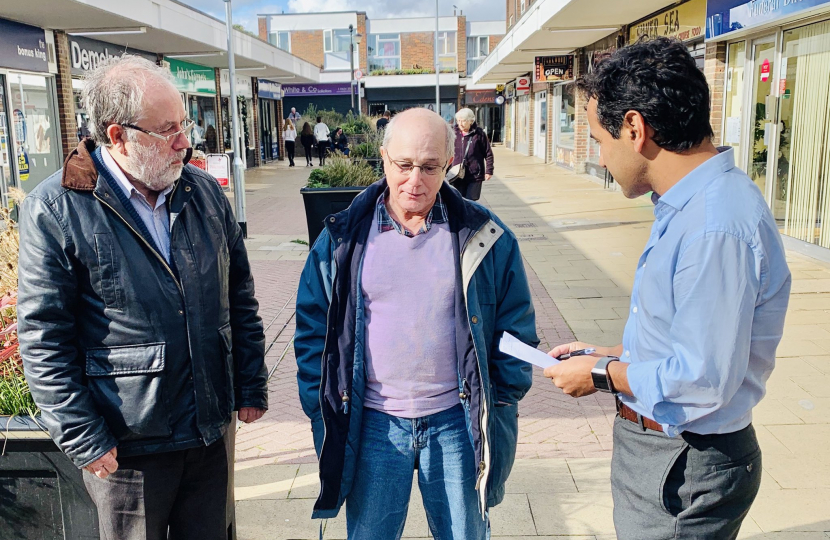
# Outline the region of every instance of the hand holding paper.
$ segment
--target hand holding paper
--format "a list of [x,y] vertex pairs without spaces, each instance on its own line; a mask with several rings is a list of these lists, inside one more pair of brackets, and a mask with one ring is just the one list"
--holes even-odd
[[559,361],[539,350],[527,345],[508,333],[504,332],[499,343],[499,350],[504,353],[544,369],[550,366],[557,365]]

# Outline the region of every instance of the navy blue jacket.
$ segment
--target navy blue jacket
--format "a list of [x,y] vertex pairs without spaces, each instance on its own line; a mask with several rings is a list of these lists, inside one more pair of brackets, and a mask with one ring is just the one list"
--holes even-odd
[[[518,403],[531,387],[532,366],[498,351],[498,340],[505,330],[529,345],[537,346],[534,309],[516,237],[494,214],[475,202],[463,199],[455,189],[444,183],[440,192],[447,207],[454,257],[458,265],[456,293],[456,346],[459,363],[459,398],[464,407],[476,457],[480,511],[499,503],[504,496],[504,485],[515,457],[518,428]],[[297,299],[295,349],[297,358],[299,391],[303,409],[310,419],[319,463],[321,489],[312,517],[323,518],[336,516],[352,486],[360,437],[365,378],[363,299],[361,292],[361,268],[376,201],[386,187],[385,179],[366,188],[345,211],[327,217],[326,227],[312,248],[301,277]]]

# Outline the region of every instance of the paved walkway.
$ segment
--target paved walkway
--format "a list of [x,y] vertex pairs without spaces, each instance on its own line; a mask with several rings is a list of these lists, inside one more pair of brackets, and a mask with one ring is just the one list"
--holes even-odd
[[[648,199],[627,200],[618,192],[607,191],[590,179],[499,148],[495,149],[497,174],[484,188],[483,199],[519,236],[536,308],[541,350],[575,338],[599,344],[618,344],[628,313],[628,297],[637,261],[646,242],[653,217]],[[260,422],[240,428],[237,440],[237,514],[240,540],[317,538],[319,523],[308,518],[319,487],[309,425],[298,403],[292,340],[295,288],[308,248],[294,241],[308,238],[299,190],[310,170],[278,163],[247,172],[247,194],[250,237],[247,245],[253,262],[262,316],[267,327],[271,409]],[[795,283],[778,365],[768,386],[768,396],[756,410],[754,423],[764,450],[764,478],[761,492],[743,528],[742,539],[830,539],[830,470],[830,311],[830,265],[789,252]],[[609,478],[613,403],[604,395],[574,400],[564,396],[538,373],[531,391],[521,404],[518,458],[508,484],[505,502],[492,510],[493,538],[567,538],[581,540],[614,538]],[[425,538],[429,536],[424,512],[415,487],[404,537]],[[325,538],[346,538],[343,515],[324,524]]]

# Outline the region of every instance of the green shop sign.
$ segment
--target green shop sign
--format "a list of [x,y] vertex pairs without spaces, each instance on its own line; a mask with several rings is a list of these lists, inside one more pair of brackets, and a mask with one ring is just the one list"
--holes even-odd
[[213,68],[203,66],[171,58],[164,58],[169,64],[169,68],[174,78],[174,83],[179,91],[185,93],[215,96],[216,92],[215,73]]

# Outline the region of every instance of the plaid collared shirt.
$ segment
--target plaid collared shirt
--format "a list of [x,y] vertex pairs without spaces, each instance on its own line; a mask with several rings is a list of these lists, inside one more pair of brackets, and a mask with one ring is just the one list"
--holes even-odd
[[[416,236],[403,227],[393,218],[389,214],[385,204],[386,197],[389,193],[388,187],[378,199],[376,207],[376,213],[379,231],[381,233],[393,230],[408,237]],[[446,207],[443,203],[440,193],[438,193],[435,202],[426,219],[422,227],[417,234],[423,234],[429,232],[433,224],[440,224],[448,222],[447,212]]]

